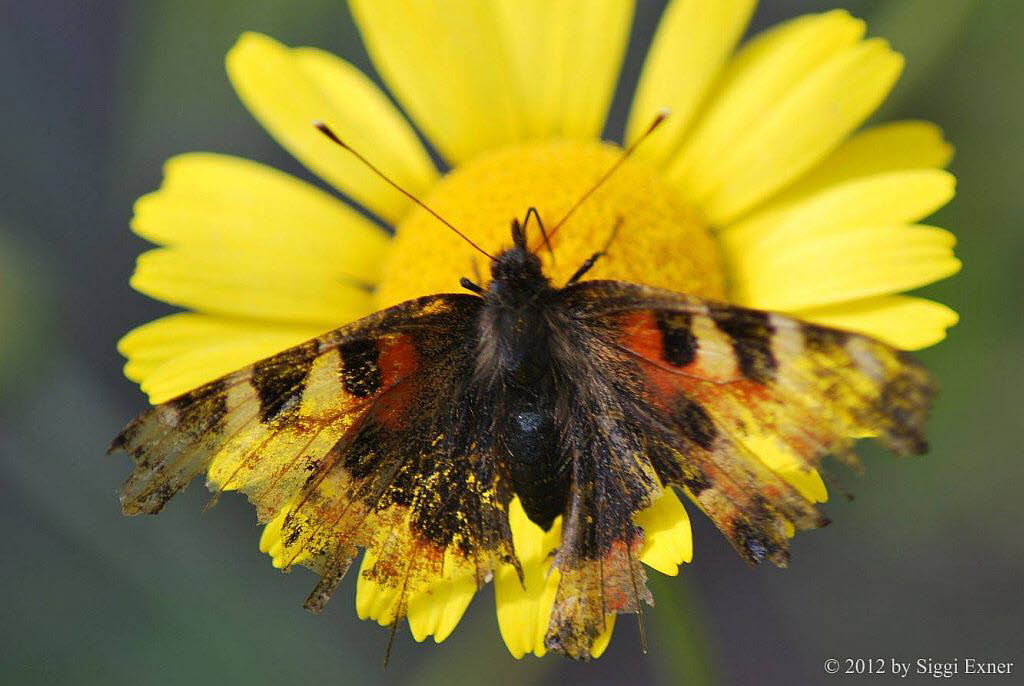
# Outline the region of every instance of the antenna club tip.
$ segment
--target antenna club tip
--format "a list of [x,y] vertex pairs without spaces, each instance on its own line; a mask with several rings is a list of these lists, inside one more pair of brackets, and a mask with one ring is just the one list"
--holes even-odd
[[347,149],[348,145],[340,139],[334,131],[322,120],[317,119],[312,121],[312,126],[322,133],[328,138],[337,144]]
[[662,107],[657,112],[655,116],[647,130],[648,135],[660,126],[672,113],[671,109],[667,107]]

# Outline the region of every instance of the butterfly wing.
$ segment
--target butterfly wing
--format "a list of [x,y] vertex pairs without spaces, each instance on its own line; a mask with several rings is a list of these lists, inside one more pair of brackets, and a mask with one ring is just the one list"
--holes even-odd
[[323,577],[306,605],[318,611],[350,565],[359,547],[372,549],[376,562],[366,573],[381,585],[401,589],[399,615],[404,614],[404,599],[456,567],[469,567],[481,582],[498,562],[513,560],[505,508],[509,499],[489,455],[476,453],[471,442],[452,440],[451,427],[466,426],[460,380],[470,378],[479,297],[462,295],[428,296],[378,313],[251,365],[151,409],[132,422],[115,440],[111,450],[124,449],[135,459],[135,468],[120,492],[125,514],[154,513],[195,477],[205,473],[209,487],[217,492],[240,489],[256,506],[261,522],[280,518],[284,562],[308,565]]
[[557,562],[562,576],[548,637],[549,646],[585,658],[608,612],[637,612],[645,596],[642,567],[635,561],[641,538],[630,518],[657,498],[662,484],[684,487],[749,564],[769,561],[784,567],[793,530],[813,528],[828,523],[808,498],[756,456],[765,450],[777,451],[809,472],[827,453],[852,458],[851,445],[857,437],[876,437],[900,455],[925,451],[923,428],[934,387],[926,372],[908,356],[868,337],[812,325],[787,317],[620,282],[586,281],[559,292],[568,344],[560,354],[562,359],[587,358],[573,393],[586,408],[586,416],[573,418],[569,432],[599,436],[573,446],[574,482]]

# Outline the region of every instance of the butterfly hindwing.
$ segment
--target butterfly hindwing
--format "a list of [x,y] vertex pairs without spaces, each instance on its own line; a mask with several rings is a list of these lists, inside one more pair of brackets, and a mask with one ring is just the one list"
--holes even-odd
[[213,491],[242,490],[256,506],[262,521],[274,520],[281,536],[280,558],[288,565],[298,562],[314,568],[323,578],[306,605],[319,610],[361,546],[373,549],[377,564],[366,572],[382,585],[401,588],[403,599],[442,574],[442,567],[467,566],[482,580],[499,560],[510,561],[512,553],[505,508],[511,496],[502,488],[491,454],[474,451],[471,443],[447,441],[445,428],[459,423],[463,399],[458,397],[472,369],[473,335],[480,299],[466,295],[439,295],[405,303],[282,352],[153,408],[130,424],[111,446],[131,453],[137,464],[122,489],[122,506],[126,514],[155,513],[179,490],[202,473]]
[[[557,300],[546,312],[549,334],[545,367],[550,376],[552,399],[551,408],[558,430],[557,454],[563,458],[568,475],[563,508],[560,544],[552,563],[559,579],[545,641],[549,649],[577,658],[590,658],[595,641],[606,629],[611,615],[641,611],[640,604],[650,599],[640,558],[643,534],[634,521],[634,514],[648,508],[662,493],[657,473],[647,456],[647,425],[632,420],[646,415],[645,401],[640,392],[643,380],[635,364],[619,351],[601,345],[594,330],[577,319],[570,308],[559,307]],[[516,491],[521,499],[532,494]]]
[[856,437],[876,437],[900,455],[924,452],[923,426],[934,389],[927,372],[905,354],[868,337],[809,324],[778,314],[743,308],[631,284],[593,281],[565,290],[566,303],[595,334],[595,345],[620,351],[632,359],[643,378],[642,393],[648,403],[650,435],[649,456],[662,482],[685,486],[745,559],[754,564],[767,559],[783,566],[787,562],[790,530],[817,527],[826,522],[807,498],[754,455],[768,448],[796,459],[805,471],[817,466],[827,453],[852,458],[851,447]]

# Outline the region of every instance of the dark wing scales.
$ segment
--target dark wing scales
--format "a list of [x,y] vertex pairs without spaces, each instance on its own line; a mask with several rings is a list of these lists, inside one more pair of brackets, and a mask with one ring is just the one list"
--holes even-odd
[[[498,562],[513,560],[505,508],[510,497],[503,489],[490,455],[479,453],[465,437],[471,430],[461,398],[471,371],[475,323],[481,300],[470,295],[439,295],[404,303],[329,333],[214,381],[142,414],[115,439],[111,450],[126,450],[137,464],[120,492],[125,514],[154,513],[196,476],[206,473],[209,487],[217,492],[240,489],[255,504],[261,522],[273,520],[281,535],[281,556],[288,565],[300,562],[322,575],[306,606],[319,611],[349,567],[359,547],[373,548],[376,564],[366,572],[381,584],[402,588],[403,601],[443,572],[442,565],[466,565],[483,581]],[[462,425],[460,436],[443,428]]]
[[560,575],[553,611],[545,641],[549,648],[575,658],[587,659],[598,636],[604,631],[610,614],[641,611],[641,603],[651,601],[643,565],[638,562],[643,541],[642,531],[634,522],[634,515],[650,506],[661,494],[661,485],[653,464],[648,460],[646,427],[630,419],[643,410],[638,392],[642,380],[633,363],[612,347],[594,345],[594,332],[565,317],[562,309],[553,309],[550,330],[554,332],[552,356],[556,377],[556,422],[562,429],[560,453],[570,456],[572,472],[568,502],[562,525],[561,543],[553,563]]
[[578,316],[596,331],[615,332],[611,341],[605,332],[598,337],[633,357],[644,378],[643,392],[650,409],[652,459],[663,482],[685,486],[745,559],[754,564],[767,559],[779,565],[787,564],[790,530],[811,528],[828,523],[807,498],[758,459],[753,446],[781,451],[810,470],[828,453],[852,458],[852,444],[857,437],[876,437],[898,454],[916,454],[925,451],[924,425],[934,386],[926,371],[905,354],[868,337],[807,324],[785,316],[708,301],[640,286],[615,282],[587,282],[567,291],[565,296]]
[[716,303],[627,283],[590,281],[560,290],[553,329],[562,332],[555,358],[562,369],[564,396],[577,408],[564,410],[565,448],[574,465],[571,497],[555,564],[562,575],[547,637],[548,646],[574,657],[587,658],[609,612],[639,612],[641,602],[649,599],[638,554],[643,535],[632,519],[670,485],[683,486],[747,561],[754,564],[767,560],[781,566],[788,562],[789,539],[795,529],[817,528],[827,522],[811,501],[758,457],[766,449],[777,451],[810,470],[828,453],[849,457],[855,437],[875,436],[901,455],[924,451],[923,427],[934,386],[925,371],[906,355],[870,338],[811,325],[784,316]]

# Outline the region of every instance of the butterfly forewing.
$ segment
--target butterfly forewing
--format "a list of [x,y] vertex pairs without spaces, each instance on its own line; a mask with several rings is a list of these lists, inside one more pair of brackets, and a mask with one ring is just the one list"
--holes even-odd
[[481,299],[464,295],[441,295],[414,300],[324,335],[245,368],[156,407],[133,421],[111,447],[128,451],[137,464],[121,491],[122,505],[126,514],[155,513],[193,478],[204,473],[213,491],[240,490],[254,503],[263,522],[278,517],[285,564],[303,563],[324,575],[307,605],[319,610],[360,546],[374,548],[377,565],[368,572],[384,586],[405,585],[407,596],[440,574],[441,564],[469,566],[481,580],[499,559],[509,560],[512,555],[505,508],[510,495],[501,493],[492,456],[445,440],[445,426],[460,420],[450,411],[465,401],[451,380],[471,373],[473,332]]

